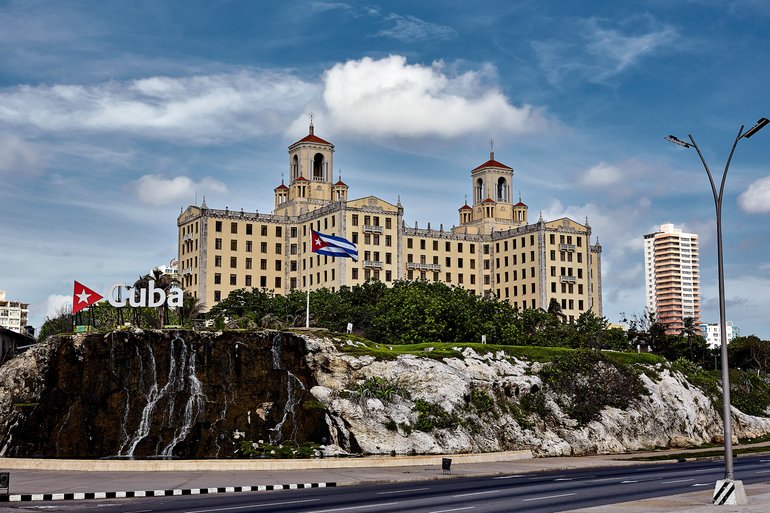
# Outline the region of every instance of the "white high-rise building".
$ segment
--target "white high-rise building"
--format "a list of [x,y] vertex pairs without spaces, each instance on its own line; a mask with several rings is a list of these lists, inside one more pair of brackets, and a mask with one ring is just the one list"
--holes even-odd
[[648,310],[655,313],[657,321],[666,326],[667,334],[680,334],[685,318],[691,317],[696,330],[700,330],[700,295],[698,234],[684,233],[672,224],[663,224],[657,232],[644,235],[644,256],[646,305]]
[[28,324],[29,304],[16,301],[11,301],[6,299],[6,291],[0,289],[0,327],[6,328],[18,333],[23,333],[23,328]]
[[[714,348],[721,346],[721,331],[719,323],[701,323],[701,331],[709,347]],[[726,321],[726,338],[728,343],[740,335],[740,330],[730,321]]]

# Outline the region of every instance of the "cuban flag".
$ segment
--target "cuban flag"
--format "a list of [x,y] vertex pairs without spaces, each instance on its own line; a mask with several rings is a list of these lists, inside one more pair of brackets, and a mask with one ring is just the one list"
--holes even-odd
[[356,263],[358,258],[358,252],[356,246],[345,238],[324,234],[311,230],[312,244],[312,252],[327,256],[347,258],[352,258]]

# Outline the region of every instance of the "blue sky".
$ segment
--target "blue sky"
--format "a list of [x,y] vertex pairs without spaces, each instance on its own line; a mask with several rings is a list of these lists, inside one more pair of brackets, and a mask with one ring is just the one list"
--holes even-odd
[[[287,146],[307,133],[307,112],[315,112],[316,134],[336,144],[335,163],[354,198],[374,194],[393,202],[400,194],[407,224],[452,226],[470,188],[469,171],[488,158],[489,138],[494,138],[496,159],[515,168],[514,190],[530,206],[530,216],[587,218],[603,247],[604,315],[612,322],[644,310],[642,236],[666,221],[700,235],[703,319],[718,322],[714,209],[708,182],[695,152],[665,142],[663,136],[693,134],[715,173],[720,173],[738,128],[770,114],[770,3],[760,0],[581,1],[457,2],[180,1],[78,2],[0,0],[0,286],[13,299],[31,303],[31,323],[37,326],[70,296],[75,278],[100,291],[117,282],[128,282],[176,256],[176,215],[205,194],[209,207],[271,211],[274,191],[288,167]],[[724,205],[727,316],[747,334],[770,338],[770,128],[739,144],[726,186]]]

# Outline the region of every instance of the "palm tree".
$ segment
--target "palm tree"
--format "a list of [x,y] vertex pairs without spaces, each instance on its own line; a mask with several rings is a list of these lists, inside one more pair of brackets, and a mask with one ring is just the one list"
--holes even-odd
[[687,339],[689,346],[690,354],[692,361],[694,359],[692,342],[692,338],[698,334],[698,330],[693,317],[683,317],[683,325],[680,331],[680,337]]

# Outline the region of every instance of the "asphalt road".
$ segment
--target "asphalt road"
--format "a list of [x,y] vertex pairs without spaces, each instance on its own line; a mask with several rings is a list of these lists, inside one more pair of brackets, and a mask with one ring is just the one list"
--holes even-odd
[[[723,463],[719,461],[630,466],[621,468],[598,468],[578,470],[411,482],[392,484],[371,484],[321,489],[292,490],[208,496],[204,495],[155,498],[118,499],[7,505],[7,511],[75,511],[109,513],[143,513],[160,512],[215,513],[265,512],[276,513],[445,513],[466,511],[471,513],[516,512],[540,513],[565,511],[668,495],[681,494],[705,489],[712,490],[716,481],[723,477]],[[770,457],[758,456],[735,459],[735,475],[746,484],[770,481]]]

